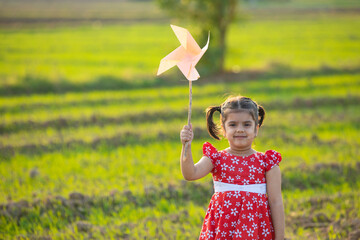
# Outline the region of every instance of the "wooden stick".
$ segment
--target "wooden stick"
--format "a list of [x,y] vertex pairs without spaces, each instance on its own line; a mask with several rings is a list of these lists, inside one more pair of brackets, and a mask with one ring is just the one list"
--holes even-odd
[[[192,102],[192,81],[189,80],[189,100],[188,117],[188,126],[190,129],[191,123],[191,118]],[[185,142],[184,150],[183,154],[186,156],[187,149],[189,145],[189,142],[187,142],[186,144]],[[183,157],[182,158],[183,160]]]
[[189,81],[189,102],[188,117],[188,126],[190,127],[191,122],[191,118],[192,102],[192,81]]

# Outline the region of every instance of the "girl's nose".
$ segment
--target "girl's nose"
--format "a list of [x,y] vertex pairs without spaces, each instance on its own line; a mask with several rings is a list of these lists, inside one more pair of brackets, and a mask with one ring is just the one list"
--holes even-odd
[[243,132],[245,131],[241,128],[239,128],[238,127],[237,132]]

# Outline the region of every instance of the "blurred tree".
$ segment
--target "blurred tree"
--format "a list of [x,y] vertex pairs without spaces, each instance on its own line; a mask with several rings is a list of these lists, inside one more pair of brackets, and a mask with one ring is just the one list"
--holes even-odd
[[206,72],[211,73],[222,72],[224,69],[224,62],[226,50],[226,35],[230,24],[235,18],[236,11],[238,0],[156,0],[160,7],[168,12],[172,16],[179,19],[186,19],[195,23],[200,29],[200,36],[204,39],[198,43],[205,42],[209,31],[210,29],[211,35],[210,46],[205,58],[203,60]]

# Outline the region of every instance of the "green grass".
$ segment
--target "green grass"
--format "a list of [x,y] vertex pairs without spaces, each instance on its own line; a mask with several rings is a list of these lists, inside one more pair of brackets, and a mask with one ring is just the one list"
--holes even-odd
[[229,36],[229,43],[228,57],[226,63],[228,69],[240,70],[250,68],[265,68],[270,66],[275,63],[284,64],[290,68],[297,68],[316,69],[323,66],[332,67],[358,66],[359,60],[357,52],[360,52],[360,31],[356,30],[354,32],[353,24],[360,21],[355,15],[348,15],[348,16],[333,18],[322,18],[306,20],[289,20],[285,21],[281,20],[253,21],[245,23],[231,29]]
[[[158,81],[154,78],[160,59],[179,45],[168,24],[132,24],[130,25],[106,25],[100,28],[88,26],[49,28],[34,28],[24,29],[20,32],[13,29],[0,29],[0,45],[2,49],[0,65],[0,86],[3,93],[26,91],[45,91],[50,88],[56,91],[61,91],[73,89],[110,88],[114,86],[120,88],[136,84],[154,84]],[[251,21],[231,26],[228,38],[229,44],[226,62],[226,68],[234,71],[253,69],[262,70],[277,69],[284,74],[295,69],[304,69],[313,70],[331,68],[339,69],[350,68],[357,68],[359,64],[360,38],[360,31],[356,27],[360,20],[357,15],[347,15],[337,18],[319,18],[315,20],[293,20]],[[167,76],[179,72],[172,70]],[[170,82],[177,82],[180,80],[169,79]],[[148,46],[162,46],[161,48]]]
[[54,81],[61,81],[62,78],[72,81],[84,81],[93,80],[100,76],[110,76],[126,78],[132,78],[140,75],[153,75],[156,67],[154,59],[160,57],[161,53],[157,49],[148,47],[155,43],[162,44],[166,41],[165,35],[161,40],[152,32],[158,32],[161,37],[161,32],[168,30],[165,26],[148,25],[126,26],[117,25],[113,26],[105,26],[101,28],[95,28],[86,26],[73,28],[69,27],[57,28],[56,30],[50,29],[34,29],[24,30],[19,33],[13,30],[1,30],[1,41],[0,45],[4,48],[0,76],[2,76],[2,83],[8,83],[15,80],[23,79],[27,76],[33,76],[48,79]]
[[[0,194],[0,239],[36,239],[40,237],[57,239],[197,239],[212,191],[211,175],[196,182],[184,182],[179,167],[180,150],[179,131],[186,124],[188,97],[186,81],[175,77],[178,71],[174,69],[159,80],[154,77],[160,59],[179,44],[168,25],[156,23],[141,24],[134,23],[127,25],[83,25],[48,27],[27,26],[23,28],[3,27],[0,31]],[[255,149],[263,152],[271,148],[282,153],[282,183],[286,220],[286,237],[292,239],[345,239],[359,227],[356,223],[360,217],[359,137],[360,129],[360,84],[359,61],[360,33],[357,27],[360,19],[357,15],[338,14],[333,18],[327,18],[322,15],[309,19],[256,20],[234,25],[230,29],[226,68],[237,74],[203,78],[193,84],[193,110],[192,121],[195,131],[195,139],[192,145],[194,159],[201,158],[203,142],[210,141],[220,149],[227,148],[227,140],[215,141],[209,137],[205,129],[204,109],[210,105],[220,104],[228,94],[241,94],[252,97],[267,109],[265,122],[255,143]],[[294,0],[293,5],[309,7],[331,7],[337,1],[300,4]],[[258,73],[251,77],[246,77],[247,73]]]
[[[180,147],[178,133],[186,118],[187,87],[183,86],[160,89],[141,89],[123,92],[111,92],[71,93],[63,95],[35,95],[28,97],[3,97],[1,109],[8,116],[6,132],[1,137],[2,145],[14,147],[14,152],[7,155],[0,164],[1,188],[1,202],[16,201],[24,199],[33,204],[40,199],[48,199],[55,195],[65,196],[70,203],[65,205],[58,203],[49,207],[41,204],[25,210],[19,222],[5,216],[1,218],[6,236],[33,235],[51,236],[57,240],[71,236],[78,238],[103,235],[109,238],[120,236],[130,236],[134,239],[150,236],[161,239],[168,235],[180,239],[196,238],[211,194],[210,175],[199,181],[200,185],[190,183],[184,188],[178,162]],[[201,157],[201,146],[204,141],[213,141],[205,134],[203,109],[207,106],[223,100],[223,92],[230,88],[233,93],[239,92],[251,96],[267,108],[267,119],[255,144],[258,151],[264,151],[270,148],[280,151],[285,159],[282,163],[284,198],[288,225],[287,236],[293,238],[306,236],[312,239],[324,236],[347,236],[351,230],[349,220],[358,218],[359,191],[355,190],[360,183],[357,173],[359,149],[359,123],[358,99],[359,74],[338,74],[340,75],[287,79],[260,79],[239,85],[235,83],[213,83],[194,87],[194,112],[193,125],[200,130],[192,147],[195,160]],[[86,195],[91,199],[86,211],[72,207],[69,195],[75,191]],[[129,110],[140,121],[115,123],[106,122],[103,118],[117,109],[119,117],[128,115]],[[51,119],[55,119],[68,113],[69,119],[75,118],[78,125],[51,125]],[[91,230],[75,231],[80,220],[91,223]],[[46,128],[33,129],[25,124],[33,117],[33,124],[50,123]],[[157,109],[158,113],[152,117],[141,118],[146,109]],[[89,116],[98,114],[100,120],[87,123],[86,111]],[[227,147],[226,139],[214,144],[220,149]],[[342,195],[346,196],[347,205],[337,206]],[[32,146],[37,151],[25,151],[23,146]],[[305,204],[322,198],[321,204]],[[349,221],[341,221],[345,213]],[[348,98],[349,93],[353,100],[335,100]],[[324,231],[325,224],[333,227]],[[125,106],[132,101],[132,109]],[[92,102],[101,102],[91,108]],[[162,104],[162,98],[166,99],[167,105]],[[189,186],[197,189],[188,192]],[[117,142],[118,137],[127,140]],[[34,170],[38,175],[30,177]],[[204,195],[195,195],[202,190]],[[107,196],[113,196],[114,200],[109,200]],[[129,191],[131,196],[122,195]],[[11,125],[22,119],[17,125]],[[340,229],[336,224],[340,220]]]

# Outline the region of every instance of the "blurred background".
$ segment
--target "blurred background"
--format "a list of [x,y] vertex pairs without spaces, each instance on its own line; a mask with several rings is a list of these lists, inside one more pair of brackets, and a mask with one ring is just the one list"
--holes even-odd
[[180,129],[187,123],[188,83],[176,67],[157,78],[156,73],[161,59],[177,47],[179,43],[169,24],[187,28],[201,47],[205,46],[208,30],[211,34],[209,49],[197,65],[201,78],[193,83],[193,105],[192,118],[195,134],[192,150],[195,160],[202,157],[202,144],[207,140],[220,149],[227,148],[227,140],[215,141],[206,132],[205,109],[211,105],[220,105],[229,94],[238,94],[250,97],[266,108],[267,115],[254,148],[262,152],[272,148],[282,153],[282,183],[286,220],[286,239],[360,239],[360,159],[360,108],[360,0],[225,0],[221,1],[191,0],[103,0],[0,0],[0,239],[194,239],[198,237],[206,210],[213,191],[211,175],[195,182],[184,182],[179,167],[181,144],[179,138]]

